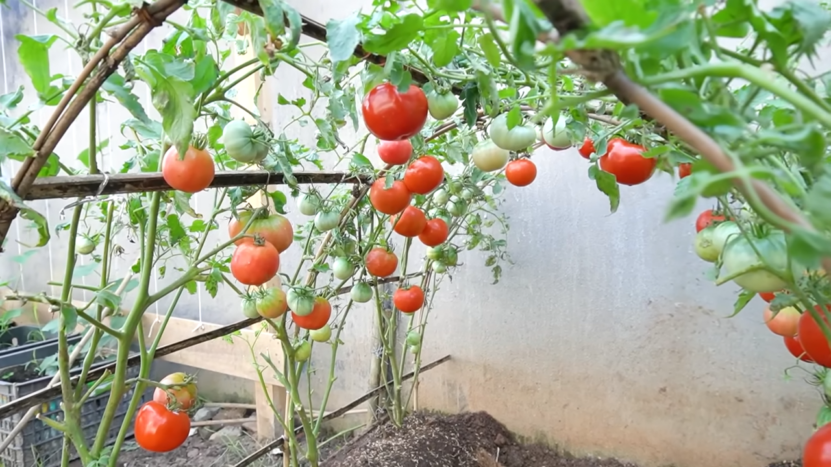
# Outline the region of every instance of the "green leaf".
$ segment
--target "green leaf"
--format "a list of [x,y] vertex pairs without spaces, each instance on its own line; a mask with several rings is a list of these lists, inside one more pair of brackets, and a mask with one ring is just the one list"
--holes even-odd
[[383,34],[367,34],[363,44],[364,49],[370,52],[385,55],[405,48],[416,39],[423,26],[423,21],[422,17],[416,14],[408,14],[402,18],[402,21],[393,26]]
[[116,98],[120,104],[126,108],[133,117],[148,125],[151,121],[137,97],[137,96],[125,87],[125,80],[121,75],[114,73],[108,77],[106,81],[102,84],[102,89]]
[[192,295],[196,294],[197,290],[197,285],[196,281],[190,281],[185,284],[185,286],[186,290]]
[[18,56],[21,64],[31,80],[33,86],[43,100],[50,92],[50,85],[52,78],[50,71],[49,50],[58,37],[54,35],[45,35],[33,36],[17,35],[16,38],[21,43],[18,49]]
[[357,153],[353,153],[351,164],[356,167],[373,167],[373,166],[370,160],[361,154]]
[[824,257],[831,256],[831,238],[821,233],[814,231],[810,231],[801,227],[796,227],[790,233],[788,244],[788,251],[791,258],[800,264],[810,268],[817,268],[820,264],[820,258]]
[[78,316],[76,307],[65,305],[61,307],[61,312],[65,329],[67,330],[67,333],[72,333],[75,329],[77,325]]
[[[77,158],[85,167],[89,167],[89,148],[87,147],[79,154]],[[96,150],[100,153],[100,151],[107,147],[109,143],[109,139],[105,139],[99,143]]]
[[196,213],[194,209],[189,204],[192,194],[176,190],[174,193],[174,205],[177,212],[181,213],[185,213],[189,215],[194,218],[201,218],[203,215]]
[[12,110],[18,106],[22,101],[24,96],[23,93],[24,85],[20,85],[14,92],[8,93],[0,96],[0,109],[5,111]]
[[[11,206],[19,210],[22,218],[32,221],[38,233],[38,241],[33,247],[42,247],[47,244],[51,236],[46,218],[38,212],[26,205],[20,197],[2,180],[0,180],[0,199],[2,199]],[[32,247],[22,242],[17,241],[26,247]]]
[[831,206],[831,175],[824,173],[814,184],[808,192],[805,198],[805,206],[813,218],[821,222],[827,227],[831,227],[831,209],[828,208]]
[[175,62],[163,59],[161,54],[153,54],[151,58],[137,66],[136,70],[150,86],[153,105],[163,117],[162,126],[165,134],[176,147],[179,154],[186,154],[191,139],[196,112],[193,104],[194,92],[192,85],[187,81],[183,81],[182,77],[190,76],[189,80],[193,79],[193,66],[188,75],[187,68]]
[[487,33],[480,36],[477,41],[489,64],[496,68],[501,64],[501,53],[491,33]]
[[101,305],[109,308],[113,310],[117,310],[121,303],[121,297],[120,297],[114,293],[107,290],[101,290],[97,292],[94,301]]
[[196,63],[195,74],[194,79],[191,83],[193,87],[193,91],[194,95],[199,95],[213,87],[219,75],[219,69],[212,55],[209,54],[201,58]]
[[600,170],[597,165],[594,164],[589,167],[589,177],[595,181],[598,189],[608,196],[610,204],[610,210],[612,213],[616,212],[619,206],[620,198],[619,187],[613,174]]
[[541,31],[539,24],[533,13],[525,2],[521,1],[514,2],[510,23],[511,51],[517,64],[521,69],[531,70],[535,68],[535,48],[538,36]]
[[462,12],[467,10],[472,7],[472,0],[438,0],[436,3],[436,8],[450,12]]
[[831,407],[824,405],[819,409],[816,420],[816,424],[817,428],[821,427],[831,422]]
[[360,18],[357,13],[355,13],[342,20],[331,19],[326,23],[327,42],[329,50],[330,59],[335,63],[347,60],[351,58],[356,47],[360,44],[361,38],[361,33],[358,27],[360,22]]
[[641,28],[645,28],[651,25],[658,16],[659,12],[654,9],[648,11],[646,5],[646,0],[582,0],[581,2],[585,10],[589,17],[596,26],[603,27],[608,25],[616,21],[621,21],[627,26],[633,26]]
[[287,18],[289,22],[290,31],[291,33],[289,42],[283,49],[289,51],[295,49],[299,43],[302,32],[302,18],[297,10],[289,4],[283,1],[283,7],[286,13]]
[[274,208],[277,213],[285,215],[286,214],[285,207],[287,200],[285,194],[278,190],[273,191],[268,193],[268,194],[272,201]]
[[275,38],[279,37],[285,33],[285,21],[283,7],[282,9],[283,2],[278,0],[258,0],[259,5],[263,13],[263,17],[265,21],[265,25],[269,33]]
[[468,82],[463,89],[461,96],[463,101],[465,123],[470,127],[474,126],[478,117],[477,111],[479,98],[479,91],[477,86],[473,83]]
[[460,37],[459,33],[454,30],[448,30],[445,34],[438,36],[434,42],[430,44],[433,54],[432,60],[437,67],[443,67],[449,65],[455,56],[459,53],[458,42]]
[[742,290],[736,300],[734,304],[734,312],[728,317],[733,317],[743,310],[748,303],[756,296],[756,293],[747,291],[748,290]]
[[4,161],[7,157],[25,158],[31,156],[33,153],[33,149],[22,137],[15,133],[4,128],[0,127],[0,162]]
[[99,263],[94,261],[84,265],[77,263],[73,271],[73,277],[78,278],[87,276],[93,272],[99,267]]
[[516,104],[508,113],[506,119],[507,129],[511,130],[522,122],[522,116],[520,107]]
[[361,73],[361,79],[363,87],[363,93],[366,94],[373,88],[384,81],[386,76],[384,70],[384,68],[376,64],[368,63],[367,61],[367,66]]

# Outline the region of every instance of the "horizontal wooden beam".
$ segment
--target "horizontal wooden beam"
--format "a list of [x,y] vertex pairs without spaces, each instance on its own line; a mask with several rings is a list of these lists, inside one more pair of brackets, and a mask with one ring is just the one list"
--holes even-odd
[[[172,190],[159,171],[152,173],[123,173],[107,175],[90,175],[62,176],[38,178],[25,196],[25,200],[38,200],[149,192]],[[225,171],[216,173],[210,188],[223,188],[241,186],[266,185],[280,185],[286,183],[283,173],[263,171]],[[297,172],[293,174],[299,184],[323,184],[344,183],[351,184],[372,182],[367,176],[357,176],[344,172]]]

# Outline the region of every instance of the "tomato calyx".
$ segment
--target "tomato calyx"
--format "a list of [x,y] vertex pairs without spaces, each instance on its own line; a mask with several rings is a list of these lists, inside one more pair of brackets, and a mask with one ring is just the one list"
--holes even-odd
[[137,380],[154,387],[164,392],[167,397],[167,401],[164,405],[166,409],[172,412],[185,411],[190,407],[184,407],[182,403],[178,399],[176,391],[188,390],[189,386],[196,383],[196,375],[181,373],[175,373],[165,378],[180,377],[183,381],[170,384],[139,378]]
[[[203,150],[206,148],[208,140],[204,133],[194,133],[192,136],[190,146],[197,150]],[[180,154],[180,158],[183,158],[184,156]]]

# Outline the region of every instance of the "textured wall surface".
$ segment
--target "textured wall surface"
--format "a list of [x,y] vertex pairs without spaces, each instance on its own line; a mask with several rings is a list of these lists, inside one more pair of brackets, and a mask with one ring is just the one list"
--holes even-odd
[[[730,318],[735,289],[728,285],[717,288],[704,278],[705,265],[692,253],[693,218],[663,224],[663,215],[674,185],[664,173],[642,187],[623,187],[620,212],[609,216],[607,200],[586,176],[587,163],[574,152],[541,151],[535,158],[539,168],[538,182],[528,188],[508,190],[504,208],[510,215],[509,251],[514,265],[505,265],[502,281],[493,287],[482,255],[466,252],[460,257],[465,266],[443,285],[425,337],[426,361],[451,353],[454,360],[422,376],[418,400],[420,406],[448,411],[486,410],[518,433],[578,452],[615,455],[651,466],[761,467],[772,460],[797,456],[802,442],[809,435],[819,400],[797,371],[789,382],[783,371],[794,362],[777,337],[768,333],[761,319],[763,304],[756,298],[739,317]],[[336,366],[338,378],[330,402],[335,409],[367,391],[371,353],[372,309],[360,306],[351,313]],[[12,0],[2,12],[3,93],[28,82],[16,61],[16,34],[48,34],[56,28]],[[197,295],[183,297],[175,316],[224,323],[239,320],[238,299],[225,288],[212,300],[201,287]],[[62,276],[66,239],[58,238],[29,258],[17,286],[30,291],[49,290],[45,270],[54,278]],[[271,81],[273,125],[281,129],[295,114],[275,102],[278,93],[289,99],[308,95],[297,71],[282,66]],[[312,0],[292,3],[303,13],[324,23],[330,18],[341,18],[367,2]],[[104,104],[98,118],[99,138],[120,138],[117,124],[128,116],[115,105]],[[89,121],[85,112],[57,151],[69,157],[85,148]],[[77,73],[81,64],[56,45],[52,58],[53,72]],[[318,396],[327,377],[328,352],[316,352],[312,383]],[[11,256],[28,251],[14,246],[0,257],[2,277],[15,277],[20,268]],[[112,141],[105,155],[104,169],[115,170],[127,156]],[[61,222],[59,211],[68,201],[33,202],[55,224]],[[137,248],[124,237],[125,255],[116,262],[122,272],[134,261]],[[314,129],[294,127],[288,133],[312,144]],[[212,193],[197,196],[196,210],[207,214]],[[299,247],[283,256],[283,269],[294,269]],[[37,6],[71,11],[63,0],[50,0]],[[215,394],[244,393],[246,388],[235,386]],[[19,221],[13,230],[18,240],[27,234]],[[5,164],[2,171],[6,177],[17,165]],[[94,272],[79,281],[98,283]],[[44,124],[48,114],[42,110],[34,115]],[[149,102],[147,92],[137,85],[144,102]],[[162,287],[170,278],[161,278],[154,287]],[[155,45],[167,31],[154,34]],[[161,302],[158,311],[164,312],[168,303]],[[371,148],[366,155],[378,162]],[[345,142],[355,137],[342,133]]]

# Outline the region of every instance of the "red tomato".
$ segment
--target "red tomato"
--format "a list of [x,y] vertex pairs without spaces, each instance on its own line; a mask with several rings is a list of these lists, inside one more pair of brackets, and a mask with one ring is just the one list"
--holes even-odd
[[418,133],[426,122],[428,111],[428,104],[427,99],[423,91],[415,85],[411,85],[406,93],[400,93],[395,85],[388,83],[382,83],[373,88],[365,97],[362,104],[362,114],[368,130],[375,136],[384,141],[396,141],[410,138]]
[[[801,316],[798,323],[798,329],[799,341],[804,349],[811,358],[816,363],[826,367],[831,367],[831,348],[820,327],[814,319],[809,311],[806,310]],[[819,306],[815,306],[815,310],[817,310],[823,318],[823,321],[828,322],[827,318],[823,314]]]
[[433,247],[441,244],[448,238],[449,230],[446,222],[440,218],[436,218],[428,221],[420,235],[418,236],[420,241],[427,246]]
[[181,161],[175,146],[171,146],[165,154],[162,163],[162,172],[164,180],[175,190],[191,193],[199,192],[210,186],[215,174],[214,162],[207,151],[190,146]]
[[139,410],[135,422],[135,439],[139,446],[148,451],[155,452],[169,452],[181,446],[187,438],[190,430],[190,420],[186,412],[174,412],[167,409],[164,405],[154,401],[146,402]]
[[409,191],[413,193],[422,194],[426,194],[432,191],[440,185],[444,179],[444,172],[441,164],[435,157],[429,156],[422,156],[409,165],[405,172],[403,181]]
[[[264,239],[270,243],[281,253],[289,248],[293,241],[293,228],[290,221],[286,218],[278,214],[267,215],[267,213],[263,213],[251,223],[246,235],[260,234]],[[243,211],[239,213],[239,219],[233,218],[229,224],[228,229],[230,238],[234,237],[240,233],[251,217],[253,213],[252,211]],[[234,243],[238,245],[242,243],[254,240],[249,237],[243,237]]]
[[690,163],[680,163],[678,169],[679,177],[682,179],[690,175],[691,173],[692,164]]
[[806,443],[803,450],[802,463],[802,467],[827,467],[831,466],[831,424],[826,424],[816,430]]
[[578,151],[582,157],[586,159],[590,159],[591,154],[595,152],[595,148],[591,139],[586,137],[583,143]]
[[327,325],[331,315],[331,305],[324,297],[316,297],[312,311],[312,312],[304,316],[300,316],[292,312],[291,315],[295,324],[301,328],[309,330],[317,330],[322,328]]
[[424,291],[418,286],[411,286],[408,288],[400,288],[395,291],[393,295],[393,302],[396,308],[405,313],[412,313],[421,308],[424,302]]
[[380,159],[387,164],[400,165],[407,163],[413,152],[413,148],[411,142],[407,139],[397,141],[381,141],[377,148]]
[[403,182],[398,180],[394,181],[391,187],[386,189],[386,181],[382,178],[374,182],[370,189],[369,195],[372,206],[381,213],[391,215],[397,214],[404,210],[409,204],[411,200],[411,194]]
[[529,185],[535,180],[537,173],[537,169],[534,163],[528,159],[520,159],[509,162],[505,169],[505,175],[508,182],[515,186],[522,187]]
[[[168,375],[159,382],[164,385],[174,385],[178,384],[183,385],[178,389],[169,388],[169,392],[157,387],[154,391],[153,400],[163,405],[167,406],[168,403],[172,403],[170,393],[176,399],[178,406],[174,409],[188,410],[195,404],[197,396],[197,388],[196,383],[185,374],[186,373],[179,372]],[[189,381],[186,385],[182,384],[187,380]]]
[[782,309],[774,316],[772,311],[769,306],[764,309],[763,317],[764,321],[769,329],[775,334],[787,337],[792,337],[796,335],[801,314],[795,307],[787,307]]
[[813,361],[809,355],[805,351],[797,336],[792,337],[788,336],[784,337],[785,346],[794,357],[808,363],[813,363]]
[[772,301],[775,297],[775,293],[767,292],[763,292],[758,294],[760,298],[761,298],[768,303],[772,302]]
[[280,259],[279,254],[275,247],[260,237],[251,242],[246,242],[238,246],[233,254],[230,266],[231,272],[234,277],[243,284],[256,286],[261,285],[273,278],[277,273],[279,269]]
[[395,226],[393,228],[396,233],[406,237],[416,237],[422,233],[427,223],[426,215],[419,208],[412,206],[408,206],[400,215],[392,216],[389,221]]
[[631,186],[640,184],[646,182],[652,175],[657,162],[654,158],[645,158],[642,155],[645,150],[642,146],[630,143],[620,138],[614,138],[608,142],[607,152],[599,160],[601,169],[614,175],[618,183]]
[[701,213],[696,220],[696,231],[699,232],[716,221],[720,222],[725,220],[725,217],[720,215],[714,215],[712,210],[706,210]]
[[366,255],[365,260],[367,272],[372,275],[378,277],[386,277],[394,273],[398,263],[398,259],[395,254],[379,247],[374,248]]

